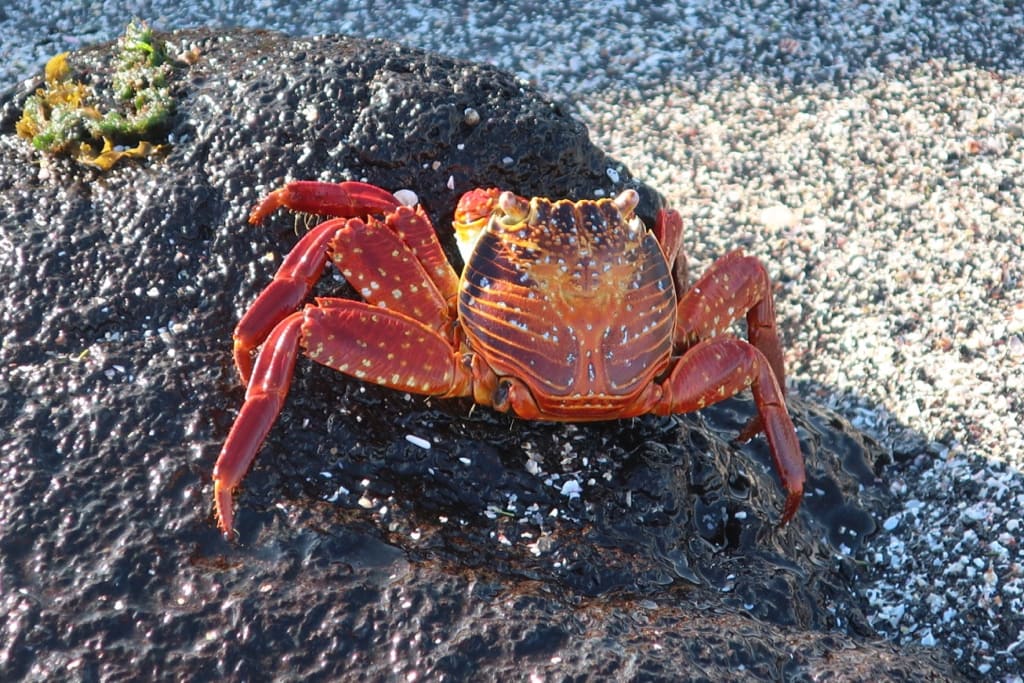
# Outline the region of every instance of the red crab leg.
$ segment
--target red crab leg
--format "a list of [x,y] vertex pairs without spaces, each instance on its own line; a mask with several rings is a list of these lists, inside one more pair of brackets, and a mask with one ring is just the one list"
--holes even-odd
[[331,259],[352,286],[371,304],[402,312],[436,330],[446,328],[451,322],[448,303],[437,289],[419,258],[386,224],[372,218],[365,222],[359,219],[350,219],[344,230],[338,232],[330,247]]
[[444,300],[454,306],[454,299],[458,292],[459,277],[446,257],[433,226],[421,208],[414,209],[404,206],[387,215],[386,224],[399,236],[401,240],[416,257]]
[[383,223],[373,218],[365,222],[358,218],[329,220],[317,226],[302,238],[284,260],[270,285],[264,289],[239,321],[234,333],[234,359],[243,383],[248,383],[252,368],[252,352],[270,332],[274,325],[300,305],[322,273],[328,254],[350,283],[368,302],[407,313],[418,320],[431,321],[434,328],[440,330],[449,326],[453,316],[450,306],[457,290],[458,279],[448,262],[426,215],[407,207],[400,207]]
[[782,349],[779,339],[769,277],[764,265],[754,257],[746,256],[737,249],[714,262],[680,300],[677,307],[677,322],[675,332],[677,342],[686,345],[721,334],[726,330],[742,315],[746,316],[749,341],[767,358],[783,393],[785,389],[785,375]]
[[246,473],[266,435],[279,414],[291,382],[296,357],[300,347],[312,359],[353,377],[403,391],[447,397],[472,394],[472,377],[459,352],[435,331],[401,313],[351,300],[328,298],[288,316],[274,328],[259,354],[246,393],[246,398],[219,456],[213,472],[217,525],[229,535],[233,528],[232,493]]
[[[783,395],[785,394],[785,374],[783,354],[777,328],[770,279],[764,265],[754,257],[745,256],[740,250],[735,250],[716,261],[681,298],[677,307],[676,341],[686,345],[715,336],[726,330],[741,314],[746,316],[748,340],[767,358]],[[740,433],[737,440],[745,442],[763,430],[763,420],[757,415]]]
[[698,343],[681,356],[662,385],[663,396],[652,412],[663,415],[695,411],[728,398],[750,387],[767,437],[775,468],[787,495],[781,522],[788,523],[795,514],[802,498],[805,477],[804,462],[794,427],[787,410],[783,393],[765,356],[752,344],[730,337],[717,337]]
[[234,331],[234,360],[243,384],[248,385],[253,368],[252,351],[263,341],[278,322],[298,308],[322,273],[326,262],[329,242],[345,223],[344,219],[325,221],[306,234],[285,258],[270,284],[259,295],[242,316]]
[[339,217],[350,217],[388,212],[400,206],[400,202],[388,191],[371,184],[353,181],[334,183],[314,181],[293,181],[270,193],[250,212],[249,223],[258,224],[281,206],[297,211]]
[[671,272],[673,273],[677,294],[680,298],[688,287],[688,266],[685,252],[682,248],[683,236],[683,224],[681,215],[675,210],[662,210],[658,211],[653,232],[662,249]]
[[218,525],[227,535],[233,532],[232,491],[245,475],[257,451],[280,412],[292,378],[303,313],[293,313],[275,326],[261,350],[252,373],[252,381],[248,382],[244,402],[219,455],[213,471],[215,506]]
[[353,377],[397,390],[427,395],[446,396],[464,396],[471,394],[471,373],[462,360],[462,355],[434,329],[402,313],[347,299],[326,299],[306,308],[302,343],[311,359]]

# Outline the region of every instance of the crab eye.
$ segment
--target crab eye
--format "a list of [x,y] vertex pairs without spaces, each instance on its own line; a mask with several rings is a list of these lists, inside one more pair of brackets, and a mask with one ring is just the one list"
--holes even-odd
[[512,222],[520,222],[526,219],[529,213],[529,202],[509,191],[501,192],[498,201],[498,206]]
[[634,189],[627,189],[620,193],[613,201],[614,206],[617,208],[624,218],[629,218],[639,202],[639,195]]

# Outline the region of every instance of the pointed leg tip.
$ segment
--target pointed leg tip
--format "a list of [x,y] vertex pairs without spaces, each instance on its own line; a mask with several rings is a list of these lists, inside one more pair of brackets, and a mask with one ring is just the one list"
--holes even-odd
[[802,499],[803,493],[802,489],[797,491],[790,491],[788,495],[783,509],[783,513],[779,523],[780,528],[788,525],[796,515],[799,509]]
[[218,528],[220,529],[226,540],[231,541],[235,539],[235,532],[233,526],[233,514],[232,491],[226,487],[222,486],[219,481],[215,481],[215,490],[214,494],[215,502],[215,515]]

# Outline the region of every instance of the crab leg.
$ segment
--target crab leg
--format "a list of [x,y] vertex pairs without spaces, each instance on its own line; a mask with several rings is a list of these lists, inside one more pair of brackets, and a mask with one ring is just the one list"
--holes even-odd
[[678,296],[682,297],[688,286],[688,266],[685,252],[682,248],[683,238],[683,228],[682,217],[677,211],[661,209],[657,212],[655,225],[652,231],[660,245],[673,276]]
[[[234,331],[234,360],[243,383],[247,384],[252,372],[252,352],[266,337],[274,326],[301,303],[323,271],[328,251],[328,245],[334,234],[344,226],[344,220],[323,223],[307,233],[285,258],[274,279],[245,313]],[[258,224],[280,207],[344,218],[390,211],[401,205],[393,195],[380,187],[360,182],[329,183],[312,181],[294,181],[268,194],[250,214],[249,223]]]
[[233,528],[232,492],[247,472],[258,449],[279,414],[291,382],[303,315],[299,313],[293,313],[275,326],[260,353],[248,383],[244,402],[219,455],[213,471],[215,506],[218,525],[224,532],[230,534]]
[[302,212],[339,217],[351,217],[388,212],[397,208],[400,204],[393,194],[379,187],[366,183],[351,181],[336,183],[313,181],[293,181],[268,194],[250,214],[249,222],[255,225],[260,223],[278,208],[283,207]]
[[[438,329],[449,324],[454,314],[451,309],[458,286],[458,277],[447,261],[430,221],[420,210],[402,206],[385,190],[363,183],[328,184],[301,181],[290,184],[270,194],[253,213],[261,217],[279,206],[338,213],[357,211],[364,214],[382,210],[388,196],[396,208],[384,223],[372,217],[365,222],[358,218],[329,220],[315,227],[301,239],[283,261],[270,285],[264,289],[239,321],[234,332],[234,360],[243,384],[248,383],[252,370],[252,354],[277,323],[301,304],[323,272],[327,258],[331,258],[353,286],[370,302],[405,312],[420,320],[436,320]],[[361,202],[358,207],[341,204],[342,200],[356,202]]]
[[[281,409],[292,378],[296,356],[301,348],[313,359],[351,376],[409,392],[445,396],[472,394],[472,374],[449,339],[452,314],[448,299],[453,298],[458,279],[448,265],[428,219],[420,211],[400,206],[383,222],[377,219],[341,218],[327,221],[306,234],[284,260],[270,286],[260,294],[238,324],[235,334],[235,360],[247,388],[245,401],[221,451],[214,472],[217,517],[219,526],[229,534],[233,524],[231,493],[244,476]],[[321,274],[329,257],[367,302],[338,299],[318,299],[316,304],[294,313]],[[263,344],[253,367],[252,350]]]
[[218,525],[227,534],[233,529],[232,492],[247,472],[259,448],[281,410],[292,379],[296,357],[300,349],[313,360],[358,379],[413,393],[446,397],[471,395],[472,391],[472,374],[459,353],[436,331],[402,313],[347,299],[326,299],[288,316],[275,326],[260,351],[246,392],[245,401],[219,455],[213,474]]
[[234,331],[234,360],[243,384],[248,385],[253,368],[252,351],[259,346],[278,322],[297,309],[323,272],[328,252],[328,244],[345,223],[344,218],[324,222],[306,234],[285,258],[269,286],[263,290],[238,322]]
[[750,387],[758,410],[759,421],[764,427],[776,471],[787,494],[781,521],[785,525],[795,514],[801,501],[805,477],[804,463],[794,426],[789,416],[782,391],[767,358],[754,345],[732,337],[722,336],[699,342],[680,357],[662,385],[662,398],[651,412],[664,415],[695,411],[728,398]]
[[737,249],[714,262],[680,300],[677,306],[675,337],[677,344],[691,345],[701,340],[713,337],[725,331],[742,315],[746,316],[749,341],[767,358],[781,390],[785,392],[785,376],[783,355],[777,329],[769,276],[763,264],[754,257],[746,256]]
[[452,306],[459,287],[459,277],[445,255],[433,226],[419,205],[415,209],[402,206],[386,217],[386,224],[402,241],[421,264],[442,298]]
[[[746,314],[748,340],[765,356],[775,376],[781,393],[785,396],[785,372],[783,355],[777,329],[769,276],[763,264],[754,257],[745,256],[740,250],[735,250],[715,262],[681,298],[677,306],[676,343],[685,347],[717,335],[729,328],[738,317]],[[739,435],[738,440],[746,441],[764,429],[762,417],[756,415]]]
[[[419,321],[429,321],[433,329],[440,330],[449,326],[453,316],[448,299],[454,296],[454,292],[440,292],[431,275],[437,276],[444,286],[448,286],[437,273],[436,262],[432,265],[426,259],[439,256],[444,261],[443,252],[435,237],[424,246],[425,237],[420,234],[428,229],[433,237],[433,229],[423,216],[419,222],[414,211],[406,209],[402,212],[403,220],[388,220],[385,224],[373,218],[365,222],[359,219],[350,219],[329,246],[330,258],[348,281],[368,303],[402,312]],[[406,243],[401,234],[395,230],[396,225],[400,229],[408,226],[418,250]],[[448,265],[448,271],[457,289],[457,277]]]

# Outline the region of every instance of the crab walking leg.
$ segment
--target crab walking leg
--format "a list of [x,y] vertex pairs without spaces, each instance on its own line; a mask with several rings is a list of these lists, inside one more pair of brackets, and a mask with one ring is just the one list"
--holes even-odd
[[775,468],[787,495],[781,521],[784,525],[795,515],[802,498],[805,475],[804,463],[795,429],[787,410],[783,394],[767,359],[754,345],[732,337],[719,337],[700,342],[680,357],[662,385],[662,399],[651,411],[662,415],[695,411],[728,398],[750,386],[767,437]]
[[444,252],[433,226],[421,207],[412,208],[402,206],[386,217],[386,224],[403,242],[422,265],[435,287],[446,302],[451,302],[458,294],[459,278]]
[[416,252],[386,223],[371,218],[365,221],[354,217],[348,221],[344,230],[339,231],[329,247],[329,257],[346,279],[368,303],[403,313],[419,321],[430,321],[435,330],[447,329],[453,317],[448,301],[432,280],[420,253]]
[[677,306],[675,337],[677,344],[691,345],[701,340],[713,337],[725,331],[741,316],[746,315],[749,340],[767,359],[781,390],[785,392],[785,375],[783,355],[779,338],[769,276],[763,264],[755,257],[745,256],[739,249],[717,260],[708,269],[681,298]]
[[247,472],[257,451],[280,412],[292,378],[303,317],[302,313],[293,313],[275,326],[259,355],[252,373],[252,381],[248,382],[244,402],[219,455],[213,471],[215,506],[218,525],[227,535],[233,532],[232,492]]
[[317,226],[303,237],[285,258],[270,284],[257,298],[239,321],[234,333],[234,359],[243,383],[248,383],[252,368],[252,353],[280,320],[299,307],[323,272],[326,262],[329,257],[350,283],[371,303],[401,311],[421,320],[435,320],[437,329],[447,328],[453,316],[449,302],[456,294],[458,279],[445,257],[427,217],[403,206],[384,222],[372,217],[329,220]]
[[336,183],[313,181],[293,181],[270,193],[252,211],[249,218],[251,224],[258,224],[277,209],[283,207],[302,212],[339,217],[352,217],[392,211],[401,205],[394,195],[379,187],[366,183],[351,181]]
[[288,316],[274,328],[259,354],[247,389],[245,401],[221,451],[214,469],[216,515],[220,528],[229,535],[233,529],[232,493],[246,473],[269,430],[279,414],[291,382],[296,357],[300,348],[313,360],[359,379],[407,392],[445,397],[472,395],[472,374],[459,353],[437,332],[402,313],[347,299],[326,299]]
[[462,360],[462,354],[432,328],[402,313],[347,299],[327,299],[306,308],[302,342],[307,356],[318,362],[355,378],[401,391],[443,397],[467,396],[472,394],[472,374]]
[[677,211],[663,209],[658,211],[654,227],[652,231],[660,245],[669,267],[673,274],[676,287],[677,295],[682,296],[688,287],[688,266],[685,252],[682,248],[683,238],[683,224],[681,215]]
[[297,309],[323,272],[328,254],[328,245],[334,236],[345,224],[345,219],[336,219],[322,223],[306,234],[286,256],[269,286],[263,290],[242,316],[234,331],[234,360],[243,384],[248,385],[253,368],[252,351],[259,346],[278,322]]
[[[680,299],[677,309],[676,340],[686,346],[719,334],[727,329],[742,315],[746,316],[748,340],[765,356],[777,381],[781,393],[785,395],[785,372],[783,354],[779,338],[769,276],[763,264],[754,257],[746,256],[736,249],[714,263]],[[741,432],[738,441],[747,441],[764,429],[763,419],[758,414]]]

